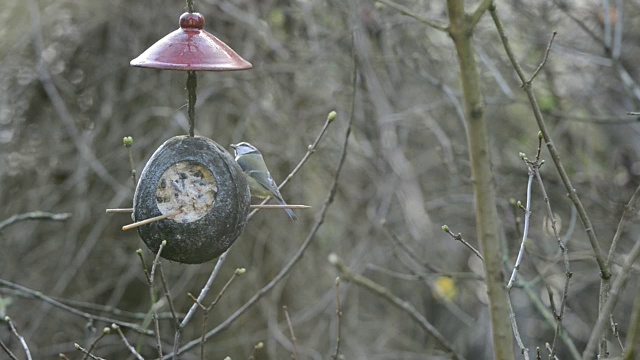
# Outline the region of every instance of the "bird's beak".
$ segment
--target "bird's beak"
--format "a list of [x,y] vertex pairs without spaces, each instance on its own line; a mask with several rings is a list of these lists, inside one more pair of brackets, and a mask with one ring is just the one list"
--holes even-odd
[[230,144],[231,147],[235,149],[236,149],[238,145],[236,144]]

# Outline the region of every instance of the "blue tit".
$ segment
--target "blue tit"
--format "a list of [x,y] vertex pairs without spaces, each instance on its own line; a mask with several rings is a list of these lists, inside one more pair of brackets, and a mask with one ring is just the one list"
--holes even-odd
[[[240,143],[231,145],[235,152],[235,160],[242,169],[246,177],[252,196],[262,198],[270,196],[274,197],[281,205],[286,205],[279,190],[268,169],[262,155],[258,149],[245,141]],[[284,209],[292,220],[297,220],[296,216],[291,209]]]

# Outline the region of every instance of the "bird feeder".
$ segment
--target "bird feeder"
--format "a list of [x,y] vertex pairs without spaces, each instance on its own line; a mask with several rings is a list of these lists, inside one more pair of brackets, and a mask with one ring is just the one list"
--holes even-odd
[[194,136],[196,90],[196,71],[227,71],[248,69],[253,66],[241,57],[226,44],[203,29],[205,21],[201,13],[187,12],[180,17],[179,28],[158,41],[131,62],[131,66],[168,70],[180,70],[187,71],[188,110],[190,127],[188,135],[172,137],[157,149],[145,166],[136,187],[133,208],[134,223],[129,228],[136,227],[139,235],[151,251],[157,253],[164,239],[166,243],[160,255],[167,259],[185,263],[202,263],[217,257],[226,251],[240,234],[247,220],[251,197],[246,179],[230,153],[214,141],[206,137]]

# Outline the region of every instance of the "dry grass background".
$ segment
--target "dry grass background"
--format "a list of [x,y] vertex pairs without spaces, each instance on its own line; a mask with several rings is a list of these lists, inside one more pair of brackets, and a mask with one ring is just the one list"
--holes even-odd
[[[256,354],[256,359],[285,359],[292,351],[282,306],[289,308],[300,358],[327,359],[334,351],[337,325],[334,288],[336,270],[326,262],[328,254],[336,253],[355,271],[374,279],[414,305],[469,359],[488,358],[490,351],[489,325],[482,283],[472,277],[482,268],[471,252],[439,229],[445,223],[475,245],[474,215],[465,131],[460,115],[458,69],[450,38],[390,9],[369,1],[211,0],[196,2],[196,9],[206,17],[206,28],[254,64],[253,70],[234,73],[198,73],[197,133],[224,145],[247,140],[261,148],[276,180],[283,180],[303,155],[332,109],[339,114],[316,153],[282,193],[288,202],[312,205],[294,225],[282,212],[262,212],[253,218],[233,247],[209,298],[213,298],[236,267],[245,267],[248,273],[235,281],[208,319],[212,327],[225,319],[273,277],[299,247],[315,219],[333,179],[351,103],[352,30],[356,28],[363,46],[357,52],[370,68],[361,67],[352,136],[335,203],[310,248],[291,274],[224,332],[207,342],[207,359],[247,358],[259,340],[267,346]],[[0,277],[78,306],[98,304],[143,314],[149,310],[150,300],[144,275],[134,250],[141,248],[151,257],[135,232],[122,232],[119,227],[130,222],[127,215],[105,215],[105,208],[130,206],[133,194],[123,136],[134,136],[133,152],[139,174],[153,151],[169,137],[187,133],[185,73],[131,68],[128,62],[161,37],[175,29],[184,5],[182,1],[38,1],[39,23],[29,2],[8,0],[0,10],[0,217],[37,210],[73,213],[67,222],[20,222],[0,232]],[[564,161],[593,221],[603,249],[607,248],[621,214],[640,177],[638,125],[627,122],[626,112],[640,109],[639,102],[597,43],[552,2],[527,3],[515,1],[498,2],[521,63],[531,72],[538,65],[552,29],[559,30],[555,48],[535,84]],[[475,36],[486,99],[499,210],[507,263],[512,263],[519,245],[510,198],[524,201],[527,172],[517,153],[535,154],[537,128],[490,20],[483,19]],[[421,359],[442,357],[429,338],[407,316],[366,291],[344,282],[342,289],[342,354],[348,359]],[[573,275],[564,322],[568,334],[581,352],[597,316],[598,273],[582,226],[576,221],[554,168],[545,164],[542,173],[570,250]],[[11,305],[1,310],[12,317],[36,359],[55,358],[62,352],[75,359],[74,341],[86,347],[107,323],[87,321],[0,286],[0,300],[12,299]],[[521,272],[524,281],[535,279],[537,270],[551,264],[558,247],[544,224],[546,211],[539,192],[534,188],[531,239]],[[178,312],[184,313],[192,303],[186,292],[198,293],[216,262],[194,265],[163,262]],[[554,328],[545,322],[523,290],[514,288],[512,298],[524,343],[532,350],[551,340]],[[639,2],[625,1],[621,64],[633,79],[640,79],[637,71]],[[434,294],[439,278],[404,253],[392,237],[397,236],[421,260],[446,273],[464,273],[454,278],[457,295],[448,301]],[[56,109],[40,80],[33,33],[42,35],[42,58],[69,114]],[[638,266],[613,316],[624,340],[632,304],[638,290]],[[599,4],[569,0],[567,10],[600,37]],[[130,356],[117,336],[107,336],[94,353],[110,359]],[[446,20],[443,3],[419,0],[402,3],[431,18]],[[613,258],[619,265],[637,238],[639,229],[635,215]],[[547,268],[545,281],[553,291],[561,292],[564,276],[561,262]],[[126,332],[147,358],[155,356],[154,339]],[[382,150],[390,130],[404,164]],[[174,338],[170,320],[162,320],[162,338],[168,351]],[[184,342],[200,336],[200,316],[184,331]],[[21,355],[19,344],[3,326],[0,339]],[[536,299],[547,302],[545,286],[536,280],[530,284]],[[397,279],[397,274],[425,274],[419,279]],[[559,345],[559,358],[572,358],[565,345]],[[197,349],[183,355],[184,359],[200,358]],[[621,351],[611,337],[612,355]],[[603,116],[608,124],[595,123]]]

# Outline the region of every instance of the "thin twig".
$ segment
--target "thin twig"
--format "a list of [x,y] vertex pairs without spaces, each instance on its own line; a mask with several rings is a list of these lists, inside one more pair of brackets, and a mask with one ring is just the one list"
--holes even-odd
[[157,267],[160,262],[160,258],[162,250],[166,246],[167,242],[166,240],[163,240],[160,245],[153,262],[152,265],[151,271],[149,275],[149,279],[148,279],[150,284],[153,285],[154,280],[155,276],[155,272]]
[[289,315],[287,305],[283,306],[283,310],[285,314],[285,316],[290,333],[291,337],[292,347],[293,352],[291,355],[292,359],[297,360],[299,359],[297,349],[297,339],[296,339],[292,323]]
[[383,227],[386,231],[389,236],[395,244],[399,246],[402,251],[410,258],[425,269],[426,269],[434,273],[438,273],[441,272],[437,269],[430,263],[420,258],[415,254],[417,253],[402,241],[400,239],[394,231],[389,227],[387,222],[384,219],[381,223]]
[[[215,266],[208,280],[205,285],[201,290],[195,302],[190,309],[180,325],[181,327],[185,327],[189,322],[191,318],[194,314],[199,302],[200,303],[203,301],[211,287],[213,282],[217,276],[221,268],[220,259]],[[226,253],[221,256],[226,256]]]
[[376,271],[394,278],[406,281],[426,281],[433,277],[439,277],[443,276],[463,280],[474,280],[483,281],[485,276],[471,272],[449,272],[427,273],[421,273],[413,272],[409,274],[390,270],[374,264],[367,264],[366,268],[369,270]]
[[624,210],[620,219],[613,238],[606,261],[608,267],[614,254],[619,240],[622,234],[626,229],[628,222],[629,218],[634,214],[636,209],[635,206],[637,200],[640,195],[640,184],[635,190],[627,204],[625,205]]
[[131,174],[134,188],[135,189],[137,185],[137,182],[135,166],[132,153],[131,148],[133,144],[133,138],[130,136],[128,136],[123,138],[123,143],[126,149],[127,149],[130,166],[131,170]]
[[[623,63],[618,58],[614,52],[613,54],[611,48],[601,36],[592,31],[589,25],[586,24],[568,11],[566,6],[557,6],[562,12],[576,23],[583,31],[597,43],[603,46],[603,50],[612,62],[614,68],[618,73],[621,80],[629,92],[631,92],[636,99],[640,99],[640,87],[630,74]],[[604,19],[609,19],[610,14],[607,13],[604,17]],[[618,17],[616,21],[622,23],[622,18]]]
[[1,339],[0,341],[0,348],[2,348],[5,352],[11,359],[12,360],[18,360],[18,359],[4,343]]
[[459,241],[472,251],[478,258],[484,262],[484,258],[483,258],[482,254],[463,238],[461,233],[454,234],[449,228],[447,225],[443,225],[442,230],[449,234],[453,239]]
[[[330,124],[334,121],[338,114],[334,111],[332,111],[328,114],[323,126],[318,135],[312,144],[308,146],[307,152],[305,154],[291,172],[287,176],[278,187],[278,189],[281,189],[288,184],[288,183],[298,172],[316,150],[318,145],[324,136]],[[247,220],[251,219],[260,209],[256,208],[248,215]],[[265,205],[270,199],[270,197],[266,197],[259,206]]]
[[342,278],[368,290],[383,299],[387,301],[403,312],[407,314],[431,337],[445,350],[446,350],[453,359],[463,359],[444,336],[419,312],[408,302],[394,295],[390,290],[371,280],[361,275],[351,272],[338,256],[333,253],[329,255],[329,262],[336,267]]
[[[639,114],[637,114],[633,117],[626,116],[622,117],[614,115],[594,116],[595,115],[583,116],[576,115],[569,112],[551,111],[547,111],[548,114],[553,117],[560,118],[563,120],[581,122],[603,125],[625,125],[632,124],[640,122]],[[633,114],[627,114],[630,115],[635,115]]]
[[114,323],[120,326],[132,329],[140,333],[147,335],[153,335],[153,332],[142,329],[139,325],[107,317],[90,314],[67,305],[42,294],[41,292],[30,289],[23,286],[12,283],[3,279],[0,279],[0,286],[6,287],[20,292],[32,298],[38,299],[55,307],[59,308],[77,316],[79,316],[91,321],[97,320],[98,321],[102,321],[108,323]]
[[518,328],[515,314],[512,305],[510,297],[507,297],[507,301],[509,310],[509,317],[514,335],[514,337],[520,349],[520,351],[523,356],[525,360],[529,360],[529,349],[525,347],[520,335]]
[[337,325],[337,329],[336,344],[334,352],[331,359],[338,360],[341,340],[341,319],[342,315],[340,299],[340,277],[336,277],[335,284],[336,309]]
[[208,319],[208,314],[207,307],[200,303],[197,298],[196,298],[190,293],[186,294],[191,298],[198,307],[202,309],[204,314],[203,318],[201,334],[202,338],[200,345],[201,360],[204,360],[205,346],[205,341],[204,337],[206,332],[206,323]]
[[263,349],[264,347],[264,343],[262,342],[258,342],[253,348],[248,358],[248,360],[255,360],[255,356],[256,352]]
[[[631,360],[636,358],[637,349],[640,343],[640,291],[638,291],[635,298],[630,321],[629,328],[627,332],[626,346],[626,350],[624,356],[624,360]],[[640,285],[640,278],[638,276],[637,285]]]
[[33,211],[35,212],[30,212],[12,216],[0,222],[0,230],[14,224],[22,221],[31,220],[41,220],[62,221],[66,220],[71,217],[72,213],[54,213],[39,211]]
[[[169,305],[170,311],[176,327],[180,325],[180,321],[175,310],[175,309],[168,284],[166,280],[161,261],[158,265],[161,281],[166,298]],[[158,314],[156,315],[160,318]]]
[[614,36],[612,50],[612,58],[618,60],[621,54],[621,48],[623,28],[623,9],[624,7],[623,0],[617,0],[615,8],[615,17],[616,21],[614,25]]
[[[569,284],[572,274],[569,261],[567,245],[563,241],[558,231],[555,216],[551,207],[550,201],[540,174],[540,167],[542,164],[539,160],[539,155],[537,158],[538,167],[534,167],[535,174],[542,193],[544,201],[547,206],[547,211],[548,215],[551,220],[551,226],[563,259],[565,274],[565,281],[559,311],[556,315],[556,327],[550,352],[551,356],[555,356],[556,343],[562,329],[562,324],[566,303],[568,296]],[[551,297],[552,292],[548,291]],[[541,139],[540,134],[538,139]]]
[[388,6],[404,15],[411,17],[420,22],[434,29],[444,32],[448,32],[448,27],[445,25],[439,24],[436,22],[423,16],[418,14],[409,8],[403,5],[394,2],[390,0],[376,0],[379,2]]
[[247,269],[243,268],[237,268],[232,275],[225,285],[222,288],[217,296],[208,307],[206,311],[210,311],[216,305],[227,290],[228,288],[235,279],[236,278],[245,274]]
[[509,200],[509,204],[512,211],[512,214],[514,218],[514,228],[515,232],[519,237],[521,233],[521,228],[520,226],[522,221],[521,220],[519,216],[519,212],[520,208],[518,207],[518,203],[514,198],[510,198]]
[[603,39],[605,47],[609,50],[612,48],[612,37],[611,16],[610,9],[608,0],[601,0],[603,15],[603,19],[604,34]]
[[[556,327],[551,348],[551,355],[555,355],[555,351],[557,339],[561,332],[562,326],[562,321],[568,296],[569,282],[572,276],[572,273],[570,269],[568,254],[568,250],[561,238],[556,227],[556,222],[555,217],[551,209],[548,197],[540,176],[539,170],[536,170],[536,175],[542,191],[547,206],[552,228],[562,255],[565,269],[565,281],[559,310],[555,317],[556,321]],[[552,296],[552,292],[548,290],[550,298]]]
[[107,335],[111,332],[109,327],[105,327],[103,330],[90,345],[86,352],[84,357],[82,358],[83,360],[87,359],[87,358],[98,343],[101,340]]
[[13,322],[9,316],[5,316],[3,321],[7,322],[13,335],[18,339],[25,353],[27,359],[30,360],[32,359],[30,351],[26,341],[23,336],[19,334]]
[[546,48],[545,53],[543,59],[531,76],[527,82],[528,83],[532,83],[535,78],[542,69],[546,63],[548,59],[550,50],[552,46],[553,41],[558,33],[554,30]]
[[89,350],[84,349],[83,347],[76,343],[74,343],[75,348],[85,354],[85,359],[87,356],[94,360],[106,360],[106,359],[96,356],[90,353]]
[[594,352],[598,342],[598,339],[603,331],[610,315],[617,304],[618,299],[625,286],[628,279],[631,273],[631,267],[640,255],[640,240],[637,240],[628,255],[619,274],[613,283],[607,300],[601,309],[597,320],[593,328],[587,345],[582,355],[584,360],[592,359],[594,356]]
[[174,338],[174,342],[172,351],[173,355],[173,360],[177,360],[180,352],[179,353],[182,331],[188,324],[195,313],[200,303],[204,300],[224,263],[229,250],[222,254],[218,259],[207,281],[201,290],[197,298],[175,331]]
[[123,342],[127,348],[131,353],[133,355],[139,360],[145,360],[128,341],[126,337],[124,335],[120,327],[121,326],[115,325],[117,324],[112,324],[111,327],[117,331]]
[[[148,283],[150,295],[152,316],[153,321],[155,330],[157,351],[158,351],[158,358],[162,358],[163,354],[162,349],[162,343],[160,335],[159,323],[157,313],[156,301],[157,301],[154,289],[154,285],[155,273],[157,267],[160,262],[160,258],[162,251],[166,245],[168,241],[163,240],[160,245],[155,258],[152,264],[151,272],[148,276]],[[145,273],[147,272],[145,268]]]
[[622,352],[623,353],[625,352],[625,348],[623,343],[622,343],[618,329],[618,323],[614,321],[613,316],[612,314],[610,317],[610,321],[611,329],[612,333],[616,339],[619,345]]
[[230,278],[220,291],[216,298],[214,299],[208,307],[206,307],[197,299],[190,293],[187,295],[193,300],[195,304],[203,310],[204,317],[203,317],[200,346],[201,348],[201,359],[204,360],[205,356],[204,348],[206,340],[205,336],[206,332],[206,326],[208,318],[209,313],[218,302],[236,277],[240,276],[246,273],[246,268],[237,268],[234,272]]
[[488,8],[492,5],[493,1],[494,0],[484,0],[478,4],[475,10],[473,10],[469,16],[469,20],[471,24],[471,28],[474,28]]
[[559,360],[557,356],[552,353],[553,350],[550,344],[547,342],[546,344],[545,342],[545,347],[549,353],[551,358],[552,357],[555,360]]
[[[531,191],[534,174],[533,166],[527,163],[528,171],[528,178],[526,196],[526,205],[524,209],[524,226],[520,248],[509,280],[507,286],[507,290],[511,289],[515,281],[516,275],[519,270],[523,256],[526,242],[528,235],[530,223],[531,209]],[[522,157],[526,164],[526,157]]]
[[[557,321],[555,316],[540,299],[538,293],[531,288],[531,282],[526,283],[520,280],[516,279],[516,287],[521,288],[530,300],[534,307],[542,316],[545,321],[550,327],[557,326]],[[582,358],[573,340],[565,332],[561,332],[559,335],[569,351],[573,359],[578,360]]]

